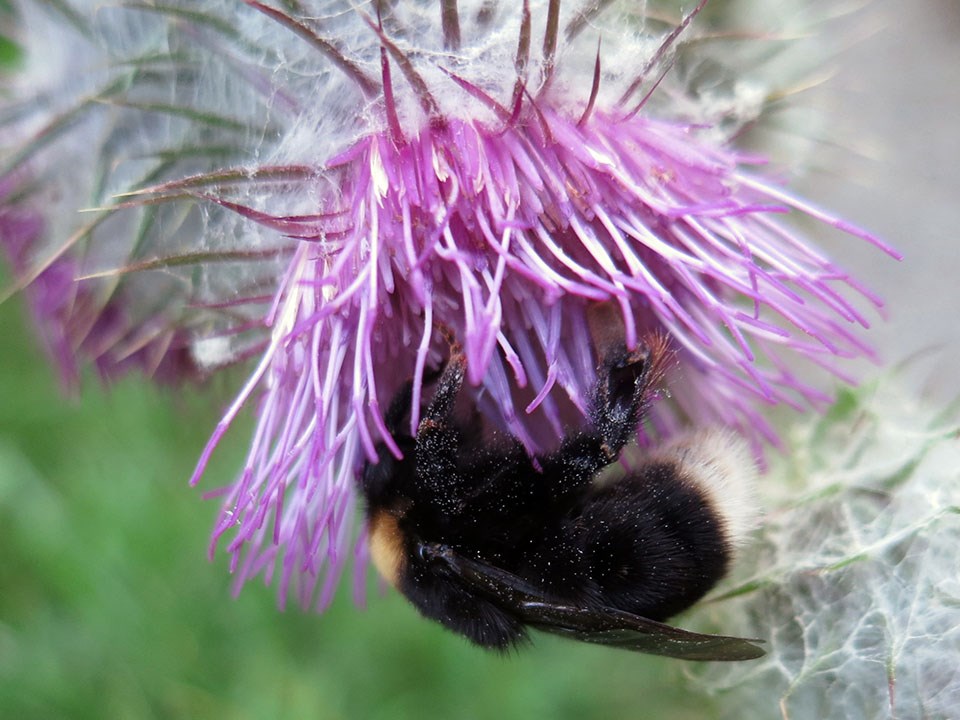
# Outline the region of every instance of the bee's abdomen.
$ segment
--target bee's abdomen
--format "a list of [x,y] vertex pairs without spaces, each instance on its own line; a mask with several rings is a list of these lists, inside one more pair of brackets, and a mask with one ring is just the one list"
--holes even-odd
[[597,602],[655,620],[663,620],[689,607],[711,589],[726,572],[732,557],[732,549],[724,531],[724,522],[702,488],[685,476],[682,468],[674,462],[651,462],[614,484],[596,491],[583,509],[581,517],[581,542],[589,568],[590,580]]

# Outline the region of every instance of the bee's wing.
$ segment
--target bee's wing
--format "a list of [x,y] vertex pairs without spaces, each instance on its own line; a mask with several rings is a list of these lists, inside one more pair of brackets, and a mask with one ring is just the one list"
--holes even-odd
[[541,630],[587,642],[613,646],[640,652],[688,660],[711,661],[723,660],[727,661],[756,659],[766,652],[755,644],[760,641],[736,637],[695,633],[612,608],[585,608],[544,601],[523,601],[520,605],[520,613],[525,623]]
[[612,608],[586,608],[553,601],[521,578],[486,563],[465,557],[447,547],[435,549],[432,555],[446,563],[450,570],[481,593],[488,596],[524,623],[540,630],[587,642],[613,646],[640,652],[688,660],[743,660],[759,658],[766,652],[755,644],[762,641],[735,637],[695,633]]

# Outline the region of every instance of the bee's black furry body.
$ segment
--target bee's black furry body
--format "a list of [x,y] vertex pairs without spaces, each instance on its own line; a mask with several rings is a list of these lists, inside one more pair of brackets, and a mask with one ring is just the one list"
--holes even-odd
[[[586,639],[579,624],[625,614],[659,622],[683,610],[703,596],[725,572],[730,559],[730,540],[709,496],[675,459],[648,460],[617,480],[600,484],[597,474],[617,460],[624,444],[636,434],[657,367],[651,352],[629,353],[624,349],[601,359],[589,427],[566,438],[555,452],[534,459],[511,437],[484,446],[476,423],[455,423],[452,409],[463,382],[464,359],[455,346],[414,438],[399,431],[410,405],[410,388],[405,386],[391,406],[387,421],[404,456],[400,461],[381,446],[379,462],[365,467],[361,486],[366,499],[372,556],[379,569],[424,614],[486,648],[506,649],[525,638],[527,624]],[[549,614],[558,610],[577,614],[570,629]]]

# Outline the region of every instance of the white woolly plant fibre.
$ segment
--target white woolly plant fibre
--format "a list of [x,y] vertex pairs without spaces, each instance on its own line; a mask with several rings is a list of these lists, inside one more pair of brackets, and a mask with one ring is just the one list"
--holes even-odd
[[724,630],[767,639],[768,656],[753,663],[707,667],[696,678],[720,696],[729,718],[824,719],[951,718],[960,706],[960,423],[956,407],[937,410],[899,388],[895,379],[885,377],[860,390],[844,392],[827,416],[794,426],[789,437],[790,452],[778,460],[761,488],[768,510],[756,543],[746,549],[736,572],[711,616]]

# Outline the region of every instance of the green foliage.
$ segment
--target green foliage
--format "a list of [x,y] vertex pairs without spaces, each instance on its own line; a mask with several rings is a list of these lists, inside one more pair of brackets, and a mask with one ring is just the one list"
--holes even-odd
[[[397,594],[379,595],[372,580],[368,610],[357,609],[350,600],[347,583],[327,614],[277,611],[274,590],[253,583],[234,601],[224,556],[207,563],[206,548],[216,505],[186,485],[192,466],[230,393],[225,387],[168,396],[134,377],[105,392],[89,377],[82,401],[65,399],[58,391],[53,373],[22,327],[20,298],[0,306],[0,566],[0,716],[14,718],[235,718],[241,720],[356,718],[702,718],[711,714],[685,680],[682,663],[540,637],[520,654],[502,658],[482,652],[420,618]],[[246,428],[238,428],[215,457],[206,487],[228,482],[244,451]]]
[[9,0],[0,0],[0,73],[13,68],[20,58],[20,49],[10,36],[12,27],[14,22],[13,10],[10,4]]
[[769,655],[753,665],[705,667],[704,682],[724,693],[724,717],[739,720],[777,718],[776,705],[792,720],[911,718],[953,718],[960,703],[960,612],[957,552],[960,532],[960,424],[955,407],[941,408],[902,388],[896,370],[872,384],[844,392],[826,415],[807,419],[791,428],[791,452],[777,462],[765,485],[768,513],[757,542],[747,550],[737,598],[724,606],[737,633],[767,637]]

